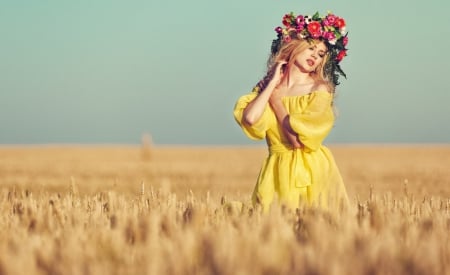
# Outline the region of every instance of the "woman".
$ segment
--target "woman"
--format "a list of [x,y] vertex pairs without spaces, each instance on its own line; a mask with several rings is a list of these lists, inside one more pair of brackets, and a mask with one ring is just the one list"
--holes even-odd
[[292,13],[283,16],[283,28],[277,27],[278,38],[272,42],[272,53],[268,62],[268,74],[253,90],[250,94],[240,97],[234,108],[234,116],[246,135],[252,139],[266,139],[270,153],[263,164],[252,197],[252,202],[267,211],[277,195],[280,203],[293,209],[303,205],[316,206],[326,209],[347,208],[349,203],[341,176],[331,153],[322,143],[334,125],[333,101],[335,86],[339,84],[338,79],[339,75],[346,76],[338,64],[346,54],[347,37],[344,20],[330,13],[324,17],[320,17],[317,12],[314,16],[296,16]]

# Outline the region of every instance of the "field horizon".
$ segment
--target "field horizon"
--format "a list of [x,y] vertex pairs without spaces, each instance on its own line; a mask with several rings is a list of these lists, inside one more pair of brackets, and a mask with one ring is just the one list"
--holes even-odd
[[[207,186],[213,191],[217,187],[219,192],[226,186],[232,185],[237,192],[241,186],[243,193],[250,193],[256,180],[261,164],[268,153],[265,145],[169,145],[161,144],[155,145],[99,144],[35,144],[33,145],[0,145],[0,175],[4,175],[0,182],[0,186],[24,185],[30,188],[47,185],[53,187],[67,185],[75,180],[82,188],[84,179],[88,182],[97,177],[107,179],[103,183],[107,186],[113,180],[118,186],[120,181],[125,180],[130,184],[136,184],[136,189],[143,181],[148,186],[158,187],[167,184],[176,188],[181,184],[183,190],[189,189],[190,171],[198,171],[197,176],[192,177],[191,189],[197,189],[198,185]],[[407,191],[419,196],[450,196],[450,160],[450,144],[331,144],[327,146],[333,154],[340,170],[350,197],[367,199],[370,190],[382,193],[402,194]],[[13,174],[31,172],[38,176],[33,178],[25,177],[14,178],[8,169],[12,167],[16,170]],[[213,159],[218,166],[210,164]],[[119,172],[121,168],[126,168],[123,173]],[[233,160],[232,164],[227,160]]]

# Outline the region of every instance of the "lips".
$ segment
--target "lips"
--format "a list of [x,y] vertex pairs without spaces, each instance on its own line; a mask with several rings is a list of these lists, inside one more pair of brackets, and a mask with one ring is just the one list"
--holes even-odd
[[315,62],[313,60],[309,59],[306,60],[308,65],[310,66],[314,66]]

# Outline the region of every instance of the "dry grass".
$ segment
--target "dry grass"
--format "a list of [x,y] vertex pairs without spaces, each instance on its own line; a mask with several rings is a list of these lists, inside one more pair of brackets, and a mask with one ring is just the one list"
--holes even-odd
[[[328,212],[304,208],[291,212],[275,207],[268,215],[261,215],[247,204],[263,158],[267,152],[262,147],[154,147],[150,153],[138,147],[0,147],[0,274],[450,274],[450,146],[331,146],[332,151],[340,168],[354,206],[354,211],[347,213]],[[244,201],[243,211],[235,211],[239,206],[234,201]]]

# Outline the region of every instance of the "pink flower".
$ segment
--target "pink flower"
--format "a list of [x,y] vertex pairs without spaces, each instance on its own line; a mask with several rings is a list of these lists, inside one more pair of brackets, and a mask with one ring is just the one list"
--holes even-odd
[[346,36],[344,37],[343,38],[343,46],[345,47],[348,43],[348,37]]
[[304,29],[304,25],[302,24],[300,25],[299,25],[296,27],[296,31],[299,32],[300,32]]
[[289,43],[291,41],[291,37],[289,36],[285,36],[284,38],[284,42],[287,43]]
[[310,33],[310,34],[312,38],[319,38],[321,34],[321,24],[319,22],[315,21],[314,21],[307,25],[308,32]]
[[296,23],[298,26],[303,25],[305,21],[304,22],[304,17],[301,15],[300,15],[296,17]]
[[281,33],[282,32],[282,28],[279,26],[275,28],[275,30],[277,33]]
[[333,26],[335,23],[337,18],[338,17],[332,14],[328,14],[325,19],[324,21],[326,20],[328,24],[328,25]]
[[323,34],[323,38],[324,38],[329,41],[334,40],[336,37],[334,33],[332,32],[324,32]]

